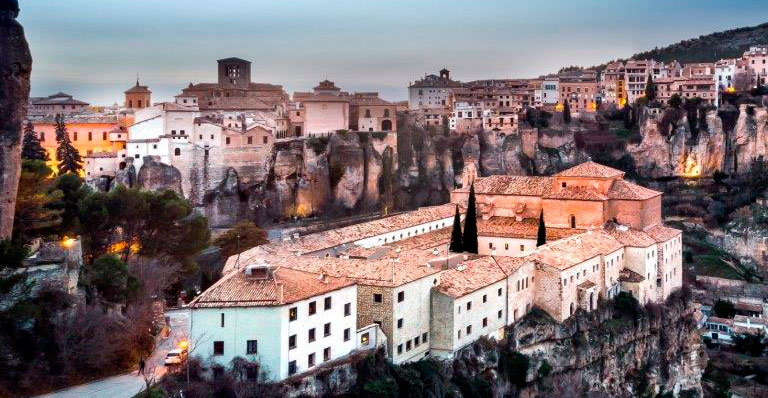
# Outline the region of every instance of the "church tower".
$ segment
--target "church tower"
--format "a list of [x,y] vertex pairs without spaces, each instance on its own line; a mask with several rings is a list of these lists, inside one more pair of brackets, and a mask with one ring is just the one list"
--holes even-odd
[[138,78],[137,78],[135,86],[132,87],[124,92],[125,94],[125,99],[124,108],[139,109],[145,108],[151,106],[151,91],[145,86],[140,85]]

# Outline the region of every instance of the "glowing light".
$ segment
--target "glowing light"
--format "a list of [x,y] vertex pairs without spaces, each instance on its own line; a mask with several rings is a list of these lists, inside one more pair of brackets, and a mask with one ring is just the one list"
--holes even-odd
[[62,247],[67,248],[67,249],[72,247],[74,244],[76,240],[73,238],[69,238],[65,236],[61,242]]
[[187,350],[187,349],[189,346],[189,342],[186,340],[181,340],[180,342],[179,340],[178,347],[182,350]]
[[564,107],[565,106],[561,103],[558,103],[555,108],[557,112],[558,111],[563,111]]
[[682,175],[684,177],[693,178],[701,176],[701,167],[698,163],[694,155],[689,154],[685,162]]
[[729,93],[733,93],[735,92],[735,88],[733,87],[729,87],[725,90]]

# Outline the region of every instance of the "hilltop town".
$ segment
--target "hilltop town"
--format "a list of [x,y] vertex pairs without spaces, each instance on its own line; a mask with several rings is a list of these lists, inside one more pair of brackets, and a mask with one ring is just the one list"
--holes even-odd
[[[673,59],[683,44],[594,67],[569,67],[533,78],[472,76],[449,65],[402,83],[402,101],[389,101],[377,91],[353,91],[332,75],[289,94],[280,81],[263,82],[251,60],[234,56],[211,61],[207,79],[180,84],[172,98],[155,98],[153,87],[140,77],[125,83],[121,104],[93,105],[76,92],[29,97],[31,62],[22,31],[18,31],[15,50],[0,56],[0,67],[13,64],[12,94],[0,96],[17,139],[0,140],[15,153],[2,159],[0,214],[0,355],[8,360],[9,372],[0,378],[0,395],[69,394],[154,394],[158,396],[511,396],[615,396],[698,397],[760,390],[768,394],[768,375],[761,366],[766,349],[768,294],[768,42],[728,51],[728,57],[707,63]],[[0,6],[0,22],[20,30],[12,4]]]

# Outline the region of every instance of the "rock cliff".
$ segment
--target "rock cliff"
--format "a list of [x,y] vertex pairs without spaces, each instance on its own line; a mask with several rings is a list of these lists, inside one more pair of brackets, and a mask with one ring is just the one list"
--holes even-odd
[[18,0],[5,0],[0,3],[0,240],[11,236],[18,184],[21,166],[21,147],[22,127],[26,118],[30,86],[30,77],[32,66],[31,54],[25,37],[23,28],[16,19],[19,13]]

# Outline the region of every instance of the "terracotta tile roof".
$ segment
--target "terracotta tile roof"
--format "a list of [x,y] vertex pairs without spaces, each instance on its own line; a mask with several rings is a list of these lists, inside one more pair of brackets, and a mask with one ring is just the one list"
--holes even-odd
[[[510,217],[492,217],[487,220],[478,220],[478,236],[486,236],[512,238],[525,238],[536,239],[538,234],[539,220],[528,218],[518,221]],[[555,240],[585,232],[580,229],[560,228],[547,228],[547,240]]]
[[646,200],[661,195],[661,192],[649,189],[633,183],[623,180],[614,180],[607,194],[608,198],[620,200]]
[[608,233],[602,230],[594,230],[548,243],[538,248],[535,253],[527,256],[540,262],[560,270],[564,270],[602,254],[608,254],[616,251],[622,248],[622,244]]
[[735,309],[740,310],[747,311],[763,313],[763,306],[759,304],[754,304],[743,302],[738,302],[734,304]]
[[345,96],[336,95],[332,94],[321,93],[319,94],[313,94],[302,101],[305,102],[350,102],[349,98]]
[[446,271],[441,275],[441,279],[436,289],[440,292],[454,298],[461,297],[485,287],[505,279],[507,276],[495,262],[492,257],[486,256],[470,261],[463,262],[457,267]]
[[[305,254],[314,252],[324,249],[332,248],[346,243],[350,243],[364,238],[395,231],[441,219],[453,217],[455,210],[455,205],[450,203],[438,206],[425,207],[409,212],[382,218],[377,220],[356,224],[341,228],[308,235],[286,242],[279,242],[258,246],[240,253],[240,264],[250,262],[251,257],[267,254],[273,254],[294,255],[298,252]],[[225,269],[233,268],[237,254],[228,259]],[[446,228],[449,232],[451,223],[446,223]]]
[[755,317],[742,315],[734,315],[734,321],[741,323],[749,323],[758,326],[760,325],[768,327],[768,318],[759,317]]
[[639,283],[645,280],[645,277],[629,269],[625,268],[620,271],[618,279],[620,282]]
[[645,232],[624,227],[624,228],[611,223],[612,224],[607,225],[605,229],[608,233],[624,245],[632,247],[643,247],[641,248],[649,247],[657,243],[656,240],[651,237]]
[[725,325],[733,326],[733,319],[722,318],[710,316],[707,320],[707,322],[712,323],[724,324]]
[[652,238],[656,240],[659,243],[667,241],[681,234],[683,231],[676,229],[664,226],[665,225],[656,225],[649,228],[644,231],[646,233]]
[[191,302],[189,307],[196,308],[240,307],[249,306],[276,306],[288,304],[350,286],[356,283],[349,279],[330,276],[323,278],[321,274],[279,267],[275,270],[273,274],[265,278],[258,278],[244,274],[244,270],[233,270]]
[[[474,185],[476,194],[505,195],[538,196],[543,196],[552,186],[554,180],[550,177],[522,176],[508,175],[494,175],[476,179]],[[462,187],[455,192],[469,192],[469,187]]]
[[585,162],[555,174],[556,177],[582,177],[605,178],[621,177],[625,172],[606,166],[602,165],[593,161],[587,161]]
[[594,187],[582,186],[569,186],[565,187],[554,187],[542,197],[549,199],[577,200],[598,201],[603,201],[608,200],[608,197]]

